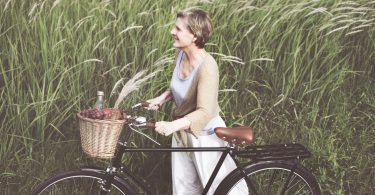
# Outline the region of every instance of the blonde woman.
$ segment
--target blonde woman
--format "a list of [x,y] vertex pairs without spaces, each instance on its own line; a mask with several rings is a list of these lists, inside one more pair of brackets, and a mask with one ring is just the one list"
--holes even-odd
[[[173,134],[172,141],[172,147],[221,147],[226,145],[226,142],[218,138],[214,133],[214,128],[219,127],[225,127],[225,123],[219,115],[220,109],[218,103],[219,74],[217,64],[215,60],[210,54],[205,51],[204,47],[210,37],[212,30],[211,21],[206,11],[199,9],[188,9],[177,14],[175,25],[171,30],[171,34],[173,38],[173,46],[178,49],[175,66],[172,77],[169,89],[159,96],[147,101],[151,104],[147,108],[156,110],[164,103],[173,99],[176,105],[173,111],[173,118],[176,120],[169,122],[163,121],[157,122],[155,130],[159,133],[166,136]],[[201,194],[221,154],[220,152],[174,152],[172,155],[172,169],[173,195],[194,195]],[[212,194],[225,176],[231,171],[236,168],[235,164],[229,156],[225,161],[207,194]],[[245,183],[243,188],[247,190]]]

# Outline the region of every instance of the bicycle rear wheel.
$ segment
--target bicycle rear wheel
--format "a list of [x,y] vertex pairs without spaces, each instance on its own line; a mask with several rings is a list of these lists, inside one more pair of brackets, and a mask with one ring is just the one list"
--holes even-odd
[[219,186],[215,194],[233,194],[240,195],[255,194],[264,195],[275,194],[298,195],[302,194],[311,195],[320,195],[320,189],[315,177],[302,166],[302,165],[286,161],[272,161],[268,162],[266,161],[248,165],[249,166],[244,167],[246,178],[244,180],[244,174],[239,171],[234,174],[228,176]]
[[[32,194],[35,195],[43,195],[52,194],[56,195],[63,194],[75,195],[90,194],[101,194],[101,184],[106,180],[106,176],[104,173],[96,171],[86,171],[82,170],[80,171],[73,171],[61,173],[50,178],[38,185],[35,189]],[[135,194],[132,191],[122,179],[115,177],[112,183],[111,191],[106,194],[114,195]]]

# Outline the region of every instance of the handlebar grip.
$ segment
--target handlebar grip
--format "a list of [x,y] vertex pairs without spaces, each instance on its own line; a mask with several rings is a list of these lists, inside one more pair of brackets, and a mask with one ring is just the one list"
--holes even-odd
[[155,129],[155,122],[147,122],[146,125],[147,128],[151,129]]
[[150,103],[145,101],[146,102],[141,102],[141,106],[145,108],[146,107],[148,107]]

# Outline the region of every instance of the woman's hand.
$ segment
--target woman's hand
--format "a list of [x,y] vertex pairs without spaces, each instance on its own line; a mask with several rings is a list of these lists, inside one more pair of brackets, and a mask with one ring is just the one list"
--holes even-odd
[[172,95],[170,90],[166,90],[164,93],[157,97],[146,101],[147,102],[150,104],[146,107],[146,109],[151,110],[158,110],[162,104],[163,104],[168,101],[172,99]]
[[159,133],[163,135],[168,136],[174,132],[185,129],[188,129],[190,126],[190,122],[187,118],[183,117],[183,118],[170,122],[164,121],[156,122],[155,125],[155,130]]
[[174,128],[173,122],[161,121],[160,122],[156,122],[155,125],[155,131],[156,131],[160,134],[167,136],[178,130],[175,126]]
[[146,107],[146,109],[151,110],[158,110],[162,104],[163,102],[163,101],[160,97],[160,96],[146,101],[147,102],[150,104]]

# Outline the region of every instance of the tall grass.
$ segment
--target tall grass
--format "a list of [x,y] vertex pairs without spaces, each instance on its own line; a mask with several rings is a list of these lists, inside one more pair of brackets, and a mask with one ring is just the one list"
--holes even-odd
[[[324,194],[369,194],[374,191],[375,181],[375,145],[373,141],[375,134],[375,72],[373,64],[375,60],[375,2],[369,0],[347,1],[313,1],[279,0],[227,1],[223,0],[199,1],[186,0],[177,2],[169,0],[147,1],[98,1],[37,0],[31,1],[5,0],[0,2],[0,98],[1,136],[2,142],[0,151],[1,189],[6,194],[27,194],[34,185],[57,171],[68,169],[87,163],[106,163],[87,158],[80,151],[79,135],[75,115],[78,110],[92,105],[97,90],[104,90],[108,98],[112,88],[120,78],[129,79],[142,69],[151,72],[162,69],[158,76],[128,97],[120,107],[124,108],[161,93],[168,85],[173,65],[175,50],[171,48],[171,37],[169,33],[177,11],[190,6],[199,6],[209,11],[213,21],[214,33],[206,48],[216,59],[220,67],[220,102],[222,114],[228,125],[240,124],[253,126],[256,132],[256,143],[301,142],[313,152],[313,157],[304,163],[318,179]],[[161,194],[170,193],[170,185],[166,182],[156,186],[156,182],[169,177],[168,158],[155,166],[153,159],[161,159],[156,154],[131,156],[124,160],[133,162],[132,169],[151,180]],[[155,114],[155,118],[168,120],[171,106],[167,105]],[[136,135],[132,144],[139,146],[153,144]],[[168,145],[169,139],[153,134],[152,135]],[[113,106],[116,98],[109,98],[106,103]]]

